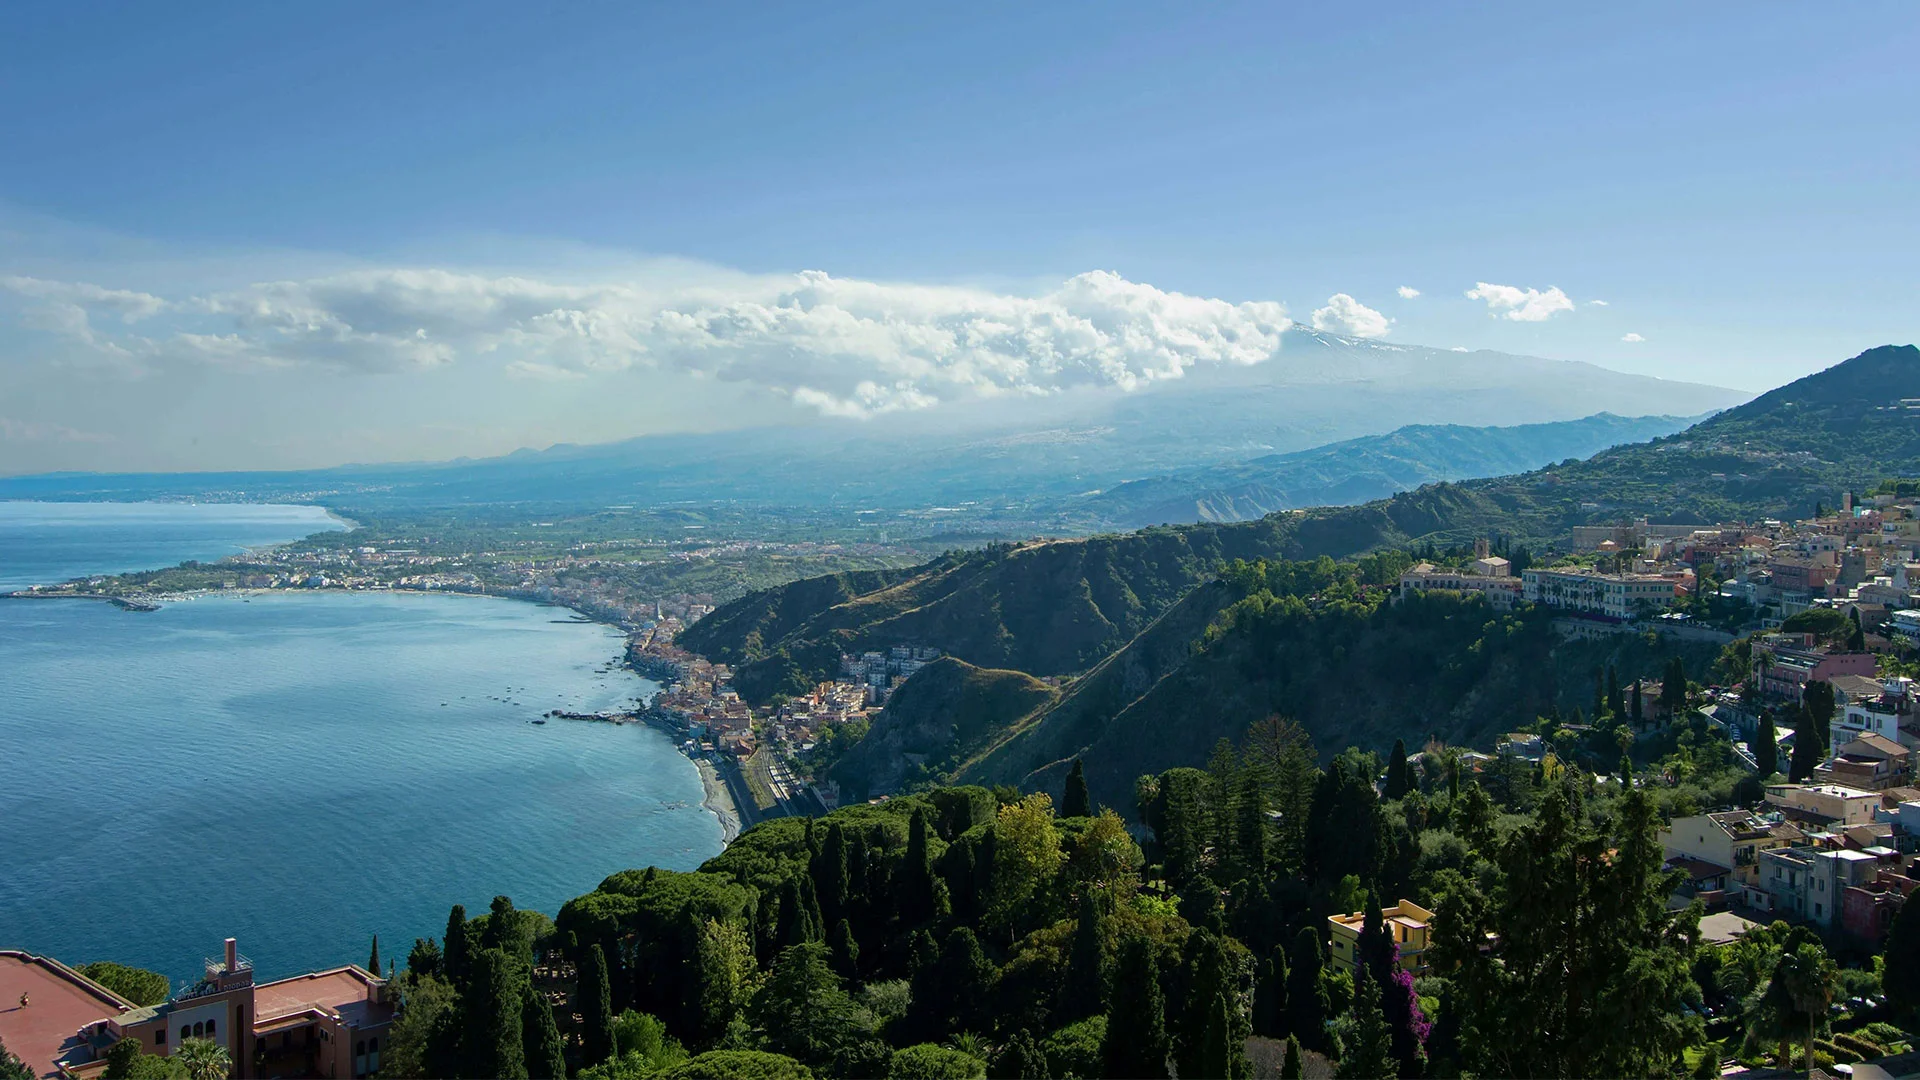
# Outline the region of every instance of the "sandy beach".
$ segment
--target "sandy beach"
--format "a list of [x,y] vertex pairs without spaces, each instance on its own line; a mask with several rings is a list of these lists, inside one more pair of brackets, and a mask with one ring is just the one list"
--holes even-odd
[[740,819],[737,807],[726,785],[720,778],[714,766],[706,760],[696,758],[695,762],[699,770],[705,790],[704,804],[720,821],[723,827],[723,842],[731,843],[740,833]]

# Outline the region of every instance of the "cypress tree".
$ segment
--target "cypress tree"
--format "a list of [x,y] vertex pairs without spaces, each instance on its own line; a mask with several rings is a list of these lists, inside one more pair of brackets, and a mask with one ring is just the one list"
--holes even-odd
[[464,906],[456,904],[451,909],[445,933],[442,966],[448,980],[458,989],[466,982],[470,950]]
[[1101,1047],[1102,1076],[1162,1080],[1169,1076],[1167,1065],[1169,1047],[1158,968],[1152,942],[1143,937],[1130,937],[1122,947],[1114,981],[1113,1001]]
[[1382,1011],[1379,985],[1369,970],[1363,964],[1356,972],[1350,1015],[1349,1037],[1336,1071],[1336,1077],[1369,1080],[1394,1080],[1398,1075],[1398,1064],[1392,1055],[1390,1033]]
[[848,919],[842,917],[836,923],[829,942],[832,962],[835,971],[850,983],[857,982],[859,977],[858,960],[860,950]]
[[1808,721],[1816,734],[1823,754],[1831,748],[1831,723],[1836,710],[1836,699],[1832,683],[1822,680],[1812,680],[1806,684],[1803,699]]
[[1093,809],[1081,759],[1075,758],[1067,780],[1060,816],[1069,818],[1093,816]]
[[1104,963],[1102,923],[1103,917],[1097,897],[1090,890],[1082,896],[1069,956],[1061,1010],[1066,1021],[1076,1021],[1104,1011],[1107,994]]
[[1847,651],[1857,653],[1867,651],[1864,633],[1858,608],[1849,608],[1850,629],[1847,644]]
[[564,1057],[564,1045],[550,1006],[545,998],[529,986],[523,1000],[522,1023],[523,1055],[529,1080],[566,1080],[567,1075]]
[[1676,715],[1685,708],[1686,703],[1687,681],[1683,663],[1680,657],[1672,657],[1667,667],[1663,681],[1660,706],[1669,716]]
[[1821,742],[1813,729],[1812,721],[1804,704],[1800,707],[1794,743],[1789,765],[1789,781],[1799,783],[1810,777],[1821,760],[1822,754]]
[[1288,1036],[1285,1058],[1280,1074],[1281,1080],[1304,1080],[1304,1067],[1300,1042],[1295,1036]]
[[837,920],[845,915],[845,902],[850,890],[848,847],[844,829],[838,821],[828,827],[826,838],[819,856],[814,861],[813,878],[818,890],[818,899],[823,925]]
[[1642,729],[1645,723],[1643,696],[1640,680],[1636,678],[1633,683],[1631,693],[1631,719],[1632,725],[1636,731]]
[[1246,1075],[1244,1062],[1236,1063],[1235,1058],[1244,1056],[1244,1052],[1235,1054],[1231,1015],[1225,994],[1217,993],[1213,996],[1202,1041],[1199,1077],[1220,1078],[1225,1080]]
[[461,1044],[465,1076],[523,1080],[528,1076],[523,1050],[523,989],[515,979],[516,968],[505,952],[487,947],[471,955],[468,985],[461,997],[463,1016]]
[[1913,1019],[1920,1016],[1920,904],[1910,897],[1895,916],[1887,937],[1884,956],[1883,990],[1897,1017],[1904,1023],[1912,1023]]
[[1751,749],[1756,762],[1756,773],[1763,782],[1770,776],[1779,771],[1777,730],[1771,712],[1763,711],[1756,740]]
[[927,812],[923,809],[915,811],[911,820],[907,847],[896,880],[896,894],[898,898],[901,921],[907,927],[925,926],[941,914],[937,909],[937,886],[929,848],[929,822]]
[[1321,978],[1323,959],[1322,945],[1315,927],[1307,926],[1298,931],[1290,951],[1287,990],[1288,1030],[1310,1049],[1323,1049],[1327,1046],[1326,1027],[1329,1010],[1329,1002]]
[[1617,671],[1611,661],[1606,668],[1606,697],[1608,708],[1616,722],[1624,718],[1626,711],[1618,681]]
[[416,938],[415,944],[408,957],[410,973],[423,976],[441,974],[443,965],[442,952],[434,938]]
[[990,1080],[1048,1080],[1052,1074],[1044,1054],[1031,1033],[1023,1029],[1012,1036],[995,1058],[989,1071]]
[[583,1019],[582,1035],[583,1053],[587,1065],[598,1065],[612,1056],[614,1047],[612,1002],[606,958],[599,943],[589,946],[586,963],[580,969],[578,985],[579,1006]]
[[481,947],[501,949],[510,953],[517,951],[518,943],[518,915],[511,900],[503,895],[496,895],[491,902],[489,915],[481,941]]
[[372,938],[370,954],[367,970],[378,978],[381,973],[381,965],[378,938],[376,933]]
[[1395,738],[1387,767],[1384,797],[1389,800],[1398,800],[1406,795],[1410,787],[1406,759],[1407,754],[1403,739]]
[[1289,980],[1288,957],[1284,946],[1275,946],[1270,958],[1262,964],[1260,976],[1256,983],[1253,1022],[1255,1034],[1275,1038],[1287,1034],[1289,1021],[1287,994]]

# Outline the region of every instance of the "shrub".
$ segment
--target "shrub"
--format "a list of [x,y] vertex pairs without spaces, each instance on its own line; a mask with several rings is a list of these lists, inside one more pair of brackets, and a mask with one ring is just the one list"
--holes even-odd
[[657,1074],[656,1080],[813,1080],[813,1072],[799,1061],[783,1055],[749,1050],[717,1050],[706,1052]]

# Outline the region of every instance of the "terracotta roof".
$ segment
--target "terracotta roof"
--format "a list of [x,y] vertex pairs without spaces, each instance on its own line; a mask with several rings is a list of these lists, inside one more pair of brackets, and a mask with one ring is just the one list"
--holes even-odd
[[[55,961],[15,951],[0,951],[0,1040],[39,1077],[58,1077],[57,1061],[84,1045],[78,1034],[82,1026],[129,1011],[131,1004]],[[23,1007],[19,1003],[22,993],[29,996],[29,1004]]]
[[313,973],[255,986],[255,1027],[316,1007],[338,1013],[349,1007],[368,1003],[371,987],[379,982],[355,964],[329,971]]

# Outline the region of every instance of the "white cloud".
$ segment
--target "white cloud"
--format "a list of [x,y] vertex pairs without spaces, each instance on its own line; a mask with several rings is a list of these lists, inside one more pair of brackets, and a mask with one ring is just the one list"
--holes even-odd
[[[0,278],[0,286],[58,307],[63,317],[42,327],[155,363],[198,364],[243,371],[313,365],[346,371],[385,372],[429,369],[458,362],[491,362],[513,376],[553,380],[646,366],[758,386],[827,415],[860,415],[927,407],[949,400],[1007,395],[1044,395],[1083,384],[1135,389],[1205,364],[1251,365],[1272,359],[1290,322],[1281,303],[1233,302],[1169,292],[1102,271],[1081,274],[1036,297],[959,287],[903,285],[844,279],[813,271],[781,276],[715,276],[694,285],[659,280],[582,283],[399,267],[277,281],[177,298],[26,278]],[[107,339],[86,321],[90,310],[163,320],[165,333]],[[1356,337],[1386,332],[1386,319],[1342,294],[1323,310]]]
[[1586,301],[1587,304],[1594,306],[1599,306],[1603,307],[1610,306],[1608,301],[1597,299]]
[[1457,345],[1450,348],[1450,351],[1458,353],[1465,353],[1471,351],[1466,347]]
[[119,315],[128,324],[157,314],[166,307],[165,301],[149,293],[104,288],[90,283],[53,281],[24,276],[2,276],[0,286],[25,296],[57,303],[105,308]]
[[1311,316],[1312,327],[1317,330],[1339,333],[1363,339],[1383,337],[1389,332],[1391,320],[1378,311],[1367,307],[1348,294],[1338,293],[1329,298],[1326,306],[1316,309]]
[[1643,336],[1636,332],[1629,332],[1622,337],[1621,341],[1629,343],[1640,343],[1646,340]]
[[1574,310],[1574,302],[1558,287],[1550,287],[1544,292],[1535,289],[1478,282],[1475,288],[1467,291],[1466,298],[1485,300],[1491,314],[1511,321],[1526,322],[1543,322],[1556,313]]
[[1405,299],[1413,299],[1419,297],[1421,294],[1420,290],[1406,285],[1402,285],[1397,288],[1397,292],[1400,298]]

